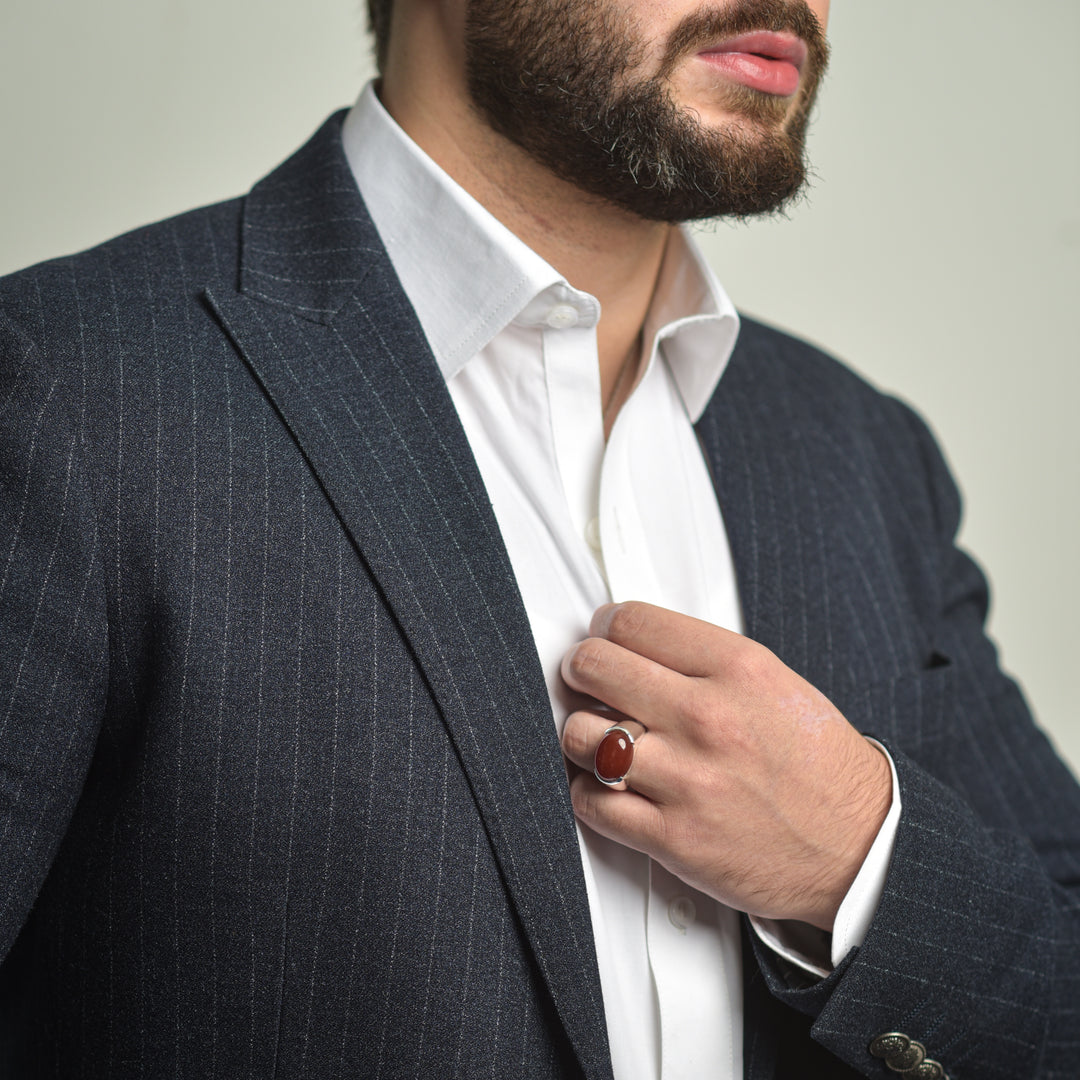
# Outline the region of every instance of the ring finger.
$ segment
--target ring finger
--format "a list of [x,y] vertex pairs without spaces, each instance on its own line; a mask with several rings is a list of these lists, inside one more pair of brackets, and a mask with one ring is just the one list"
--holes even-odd
[[664,742],[637,721],[613,711],[599,712],[580,710],[569,715],[563,729],[562,750],[569,760],[586,772],[595,775],[597,763],[597,751],[607,732],[614,726],[623,726],[632,739],[628,754],[607,755],[607,776],[618,775],[612,769],[613,763],[628,757],[629,763],[625,769],[619,768],[627,778],[619,783],[607,785],[611,791],[623,791],[628,787],[654,801],[664,801],[669,788],[664,779],[667,772]]

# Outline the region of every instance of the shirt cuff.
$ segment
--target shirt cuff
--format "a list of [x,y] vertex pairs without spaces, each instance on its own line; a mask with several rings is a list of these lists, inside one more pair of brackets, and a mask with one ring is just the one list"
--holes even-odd
[[892,797],[890,808],[861,867],[838,910],[830,942],[830,935],[810,925],[792,920],[773,920],[753,917],[749,919],[761,941],[783,958],[807,972],[826,978],[851,949],[861,945],[879,904],[892,856],[901,810],[899,784],[895,766],[885,747],[873,739],[867,739],[885,755],[891,771]]

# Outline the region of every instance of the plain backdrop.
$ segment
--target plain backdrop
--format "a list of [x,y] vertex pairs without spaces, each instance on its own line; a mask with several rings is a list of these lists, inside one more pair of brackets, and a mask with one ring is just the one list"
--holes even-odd
[[[1080,91],[1075,50],[1080,37],[1078,0],[904,0],[835,0],[830,28],[834,56],[810,137],[816,180],[807,199],[784,220],[709,228],[703,242],[728,291],[742,308],[824,344],[878,384],[916,404],[939,434],[967,499],[963,540],[989,569],[995,593],[991,627],[1008,669],[1019,675],[1040,718],[1074,766],[1080,762],[1076,675],[1080,646],[1076,607],[1080,599],[1080,437],[1075,417],[1080,388],[1077,312],[1080,308]],[[371,70],[362,0],[66,0],[2,0],[0,15],[0,272],[84,247],[137,225],[243,191],[308,137],[327,112],[352,102]]]

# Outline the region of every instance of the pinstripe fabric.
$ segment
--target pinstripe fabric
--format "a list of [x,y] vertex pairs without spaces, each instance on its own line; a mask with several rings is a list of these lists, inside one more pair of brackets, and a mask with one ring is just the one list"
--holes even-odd
[[[0,514],[0,950],[0,1073],[14,1077],[609,1077],[599,984],[565,782],[527,622],[479,476],[438,373],[345,168],[334,123],[248,197],[131,234],[93,252],[34,268],[0,283]],[[1077,1037],[1077,793],[981,637],[982,578],[950,545],[958,508],[943,465],[919,421],[813,350],[747,321],[741,345],[700,427],[729,527],[749,629],[894,751],[906,808],[883,906],[863,946],[833,977],[811,988],[765,953],[747,965],[747,1076],[884,1076],[865,1046],[878,1031],[899,1027],[921,1040],[958,1077],[1068,1075]]]
[[[460,434],[431,423],[403,436],[393,424],[453,415],[420,339],[394,340],[378,363],[423,371],[417,403],[372,382],[354,356],[353,326],[309,319],[337,285],[316,282],[292,309],[271,301],[283,275],[256,251],[248,273],[260,298],[236,295],[237,203],[124,238],[101,252],[34,270],[4,287],[4,511],[13,513],[3,597],[5,731],[2,780],[3,951],[15,941],[0,973],[4,1076],[224,1076],[607,1075],[605,1038],[577,846],[541,675],[521,642],[530,639],[481,486]],[[321,205],[310,202],[312,228],[274,207],[305,199],[305,160],[252,197],[246,245],[364,245],[362,210],[320,238]],[[220,297],[269,378],[301,381],[276,387],[304,440],[302,449],[202,295]],[[315,168],[312,190],[344,188],[346,166]],[[384,306],[371,288],[349,312],[362,330],[365,304]],[[296,274],[329,275],[316,254]],[[518,643],[488,667],[502,636]]]
[[[985,584],[975,566],[952,546],[960,506],[943,462],[922,423],[901,404],[874,394],[827,358],[807,348],[795,358],[785,340],[749,323],[725,380],[701,425],[703,442],[712,457],[747,612],[748,631],[826,692],[858,727],[886,742],[897,763],[904,810],[884,899],[864,943],[831,978],[811,988],[763,948],[754,949],[773,999],[807,1013],[813,1038],[867,1076],[890,1076],[883,1063],[869,1060],[865,1045],[879,1031],[901,1030],[922,1041],[955,1077],[1072,1077],[1080,1032],[1077,901],[1080,890],[1080,797],[1072,777],[1031,722],[1018,689],[997,668],[993,647],[980,631],[986,606]],[[795,1052],[787,1068],[807,1066]]]

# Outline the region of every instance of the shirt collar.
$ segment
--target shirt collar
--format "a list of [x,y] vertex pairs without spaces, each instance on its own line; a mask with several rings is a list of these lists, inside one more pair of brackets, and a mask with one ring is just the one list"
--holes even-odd
[[670,233],[654,296],[644,327],[644,341],[654,341],[653,349],[662,349],[690,418],[694,423],[699,419],[725,370],[734,349],[740,326],[737,311],[690,235],[683,229],[675,229]]
[[[595,323],[600,313],[597,299],[575,288],[475,200],[411,140],[383,108],[370,82],[344,120],[342,135],[346,158],[401,284],[414,309],[445,379],[449,379],[511,323],[556,326],[546,318],[556,308],[574,308],[577,325]],[[645,325],[645,341],[661,346],[692,420],[698,419],[730,358],[738,331],[738,317],[732,304],[687,233],[673,229],[662,265],[658,285]]]

